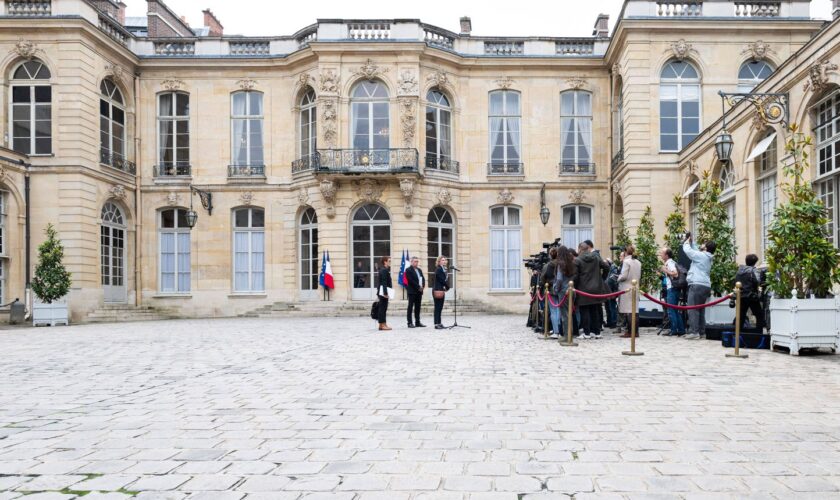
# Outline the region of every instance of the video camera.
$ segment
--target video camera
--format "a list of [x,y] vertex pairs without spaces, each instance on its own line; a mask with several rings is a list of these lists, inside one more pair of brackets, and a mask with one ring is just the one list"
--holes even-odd
[[542,242],[542,250],[538,253],[530,255],[530,258],[523,260],[525,267],[533,271],[541,272],[544,267],[550,260],[549,253],[549,249],[553,247],[561,245],[562,238],[557,238],[552,242]]

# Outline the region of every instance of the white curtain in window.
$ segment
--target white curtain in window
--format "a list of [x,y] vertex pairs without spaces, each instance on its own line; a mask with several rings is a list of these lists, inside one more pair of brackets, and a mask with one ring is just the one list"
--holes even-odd
[[243,165],[247,164],[247,135],[246,120],[242,119],[235,119],[232,121],[233,129],[233,154],[235,163],[239,165]]
[[506,119],[509,135],[508,161],[514,163],[518,163],[520,158],[520,119],[516,117]]
[[496,289],[501,289],[505,288],[505,230],[491,230],[491,267],[492,273],[491,288]]
[[264,291],[265,287],[264,270],[264,231],[239,231],[234,233],[234,291],[239,292],[255,292]]
[[190,233],[186,232],[177,233],[178,247],[178,292],[186,292],[190,291],[190,271],[191,267],[190,256]]
[[160,261],[161,271],[160,286],[162,292],[176,292],[175,283],[175,233],[160,233],[160,252],[161,250]]
[[251,250],[252,254],[251,266],[252,278],[252,291],[265,291],[264,266],[264,232],[251,232],[252,246]]
[[776,175],[771,175],[760,180],[761,206],[762,238],[762,251],[765,253],[768,245],[767,233],[771,222],[772,222],[776,205]]
[[247,232],[234,232],[234,290],[238,292],[249,290],[249,240]]
[[521,262],[521,252],[520,248],[521,242],[521,237],[520,230],[516,229],[506,230],[507,234],[507,288],[516,289],[521,287],[521,273],[520,268]]

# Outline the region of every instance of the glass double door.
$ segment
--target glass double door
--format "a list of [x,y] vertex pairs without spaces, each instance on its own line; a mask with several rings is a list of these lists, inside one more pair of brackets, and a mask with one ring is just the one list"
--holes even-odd
[[[377,223],[353,224],[352,229],[352,249],[353,277],[352,300],[373,300],[376,296],[376,290],[379,286],[379,273],[382,258],[391,254],[390,241],[390,223]],[[394,282],[394,287],[398,285]]]
[[101,225],[101,275],[105,303],[118,303],[126,301],[125,273],[125,232],[124,228],[107,225]]

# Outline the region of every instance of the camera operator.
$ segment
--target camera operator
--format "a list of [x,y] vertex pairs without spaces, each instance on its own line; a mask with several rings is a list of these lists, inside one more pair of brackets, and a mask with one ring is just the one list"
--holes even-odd
[[[687,275],[688,289],[688,306],[705,304],[711,295],[711,283],[710,274],[716,245],[714,241],[708,241],[696,251],[692,246],[693,241],[690,231],[686,236],[683,246],[683,251],[692,263]],[[705,336],[705,309],[691,309],[689,315],[688,335],[683,338],[690,340],[695,340]]]
[[747,322],[747,308],[751,311],[756,319],[756,327],[763,331],[765,324],[765,314],[762,303],[761,289],[764,284],[762,280],[762,275],[755,267],[758,261],[757,255],[753,254],[748,254],[745,259],[745,265],[740,265],[735,277],[735,282],[741,282],[742,286],[741,291],[741,307],[740,316],[741,326],[744,327]]

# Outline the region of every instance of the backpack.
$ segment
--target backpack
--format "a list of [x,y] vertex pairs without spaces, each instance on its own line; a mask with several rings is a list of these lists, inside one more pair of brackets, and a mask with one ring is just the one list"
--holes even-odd
[[742,282],[741,294],[742,298],[753,298],[758,297],[759,293],[758,292],[759,284],[757,279],[756,279],[754,266],[740,266],[735,277],[735,282]]
[[370,315],[371,319],[378,320],[379,301],[374,301],[371,308]]
[[675,266],[678,273],[676,277],[671,278],[672,288],[680,290],[688,289],[687,276],[687,270],[682,264],[675,262]]
[[558,266],[555,266],[555,275],[554,280],[552,284],[551,290],[554,295],[558,296],[562,296],[566,294],[568,286],[569,278],[565,276]]

